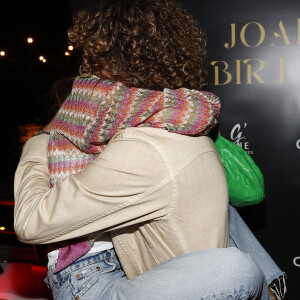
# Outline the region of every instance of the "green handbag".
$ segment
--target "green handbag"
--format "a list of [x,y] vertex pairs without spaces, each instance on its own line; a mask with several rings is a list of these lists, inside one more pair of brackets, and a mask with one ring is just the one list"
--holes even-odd
[[229,196],[229,204],[236,207],[240,207],[258,204],[264,199],[264,178],[260,170],[248,153],[244,149],[219,135],[215,141],[215,145],[222,160],[226,175],[228,184]]

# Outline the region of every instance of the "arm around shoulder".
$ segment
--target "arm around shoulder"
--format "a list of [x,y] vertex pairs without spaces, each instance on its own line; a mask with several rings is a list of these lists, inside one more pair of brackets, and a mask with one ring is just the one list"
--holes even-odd
[[59,182],[50,190],[49,185],[49,174],[47,164],[47,150],[48,136],[42,136],[31,138],[24,147],[20,162],[15,175],[15,230],[18,237],[21,241],[29,243],[50,243],[78,237],[100,230],[111,230],[156,217],[160,217],[166,214],[167,199],[152,196],[154,191],[160,188],[168,174],[162,161],[156,150],[145,142],[137,139],[116,139],[111,142],[100,155],[78,174],[69,176],[65,181]]
[[49,174],[47,164],[47,151],[49,136],[45,135],[41,135],[33,137],[27,141],[23,148],[22,154],[15,174],[14,183],[14,196],[15,200],[14,215],[14,226],[16,234],[21,241],[26,241],[23,237],[27,236],[24,230],[30,222],[31,216],[33,214],[36,204],[40,202],[43,197],[47,197],[47,193],[49,192]]

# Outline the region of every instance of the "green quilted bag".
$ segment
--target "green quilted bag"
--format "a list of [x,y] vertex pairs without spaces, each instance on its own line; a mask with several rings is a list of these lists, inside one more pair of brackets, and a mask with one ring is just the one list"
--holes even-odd
[[248,153],[244,149],[221,136],[219,134],[215,142],[216,147],[222,160],[226,175],[228,184],[229,196],[229,202],[231,206],[240,207],[258,204],[264,199],[264,178],[260,170]]

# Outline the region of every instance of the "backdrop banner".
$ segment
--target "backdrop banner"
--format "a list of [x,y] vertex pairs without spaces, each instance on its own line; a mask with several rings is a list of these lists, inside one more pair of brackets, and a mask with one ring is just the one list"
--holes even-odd
[[288,274],[288,299],[296,299],[300,296],[296,293],[300,278],[300,232],[299,228],[300,198],[300,71],[300,1],[261,0],[245,1],[209,1],[181,0],[182,5],[199,20],[199,26],[207,33],[209,56],[208,64],[209,76],[207,89],[219,96],[222,102],[220,122],[222,135],[245,149],[252,157],[264,174],[266,195],[262,205],[241,211],[242,215],[259,240],[277,263]]

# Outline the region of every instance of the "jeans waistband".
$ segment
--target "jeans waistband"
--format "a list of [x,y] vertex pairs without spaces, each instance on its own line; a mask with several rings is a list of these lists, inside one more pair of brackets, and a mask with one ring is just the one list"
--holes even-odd
[[[111,249],[110,249],[95,253],[88,253],[83,256],[64,269],[57,273],[57,275],[62,276],[70,272],[72,272],[78,269],[85,267],[94,263],[98,263],[105,260],[109,262],[114,259],[117,260],[116,254],[113,248]],[[55,266],[54,266],[49,269],[53,272],[54,272]]]

